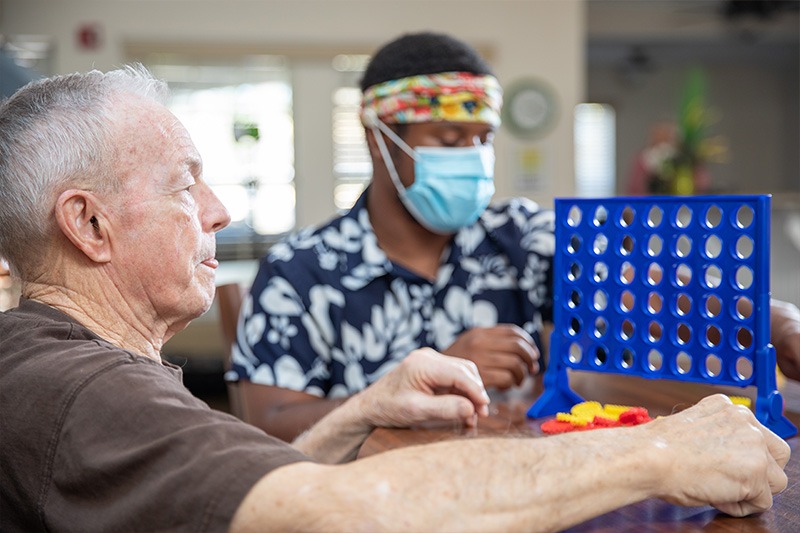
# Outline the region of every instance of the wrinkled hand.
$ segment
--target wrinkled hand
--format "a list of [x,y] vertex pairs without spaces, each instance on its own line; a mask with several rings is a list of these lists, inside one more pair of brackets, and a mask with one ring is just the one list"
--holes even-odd
[[489,399],[475,365],[469,361],[443,355],[429,348],[423,348],[412,352],[394,369],[359,394],[359,403],[366,421],[374,427],[404,427],[429,421],[458,420],[471,427],[477,424],[477,416],[487,416]]
[[518,326],[510,324],[502,324],[492,327],[471,329],[461,334],[450,347],[443,350],[445,354],[474,361],[486,387],[492,387],[502,390],[521,384],[527,375],[537,373],[539,366],[539,352],[531,336],[524,330]]
[[694,406],[677,414],[659,419],[639,427],[651,433],[650,438],[658,457],[668,459],[657,495],[672,503],[689,506],[712,505],[721,511],[733,516],[743,516],[771,508],[773,495],[787,487],[787,477],[783,470],[790,457],[790,449],[787,443],[759,423],[748,407],[733,405],[725,395],[715,395],[706,398]]
[[792,304],[774,299],[771,302],[771,342],[775,348],[777,363],[782,373],[789,378],[800,381],[800,310]]

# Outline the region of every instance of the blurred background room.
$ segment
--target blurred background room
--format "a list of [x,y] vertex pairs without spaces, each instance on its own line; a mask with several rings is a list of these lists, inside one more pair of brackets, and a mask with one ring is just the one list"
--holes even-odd
[[[249,287],[259,259],[276,239],[295,228],[318,223],[351,206],[367,182],[371,171],[358,115],[360,75],[373,49],[404,32],[427,30],[449,33],[472,44],[489,60],[505,89],[504,122],[496,137],[496,197],[526,196],[548,206],[559,196],[604,196],[633,193],[772,194],[771,282],[773,295],[800,305],[800,0],[17,0],[0,0],[0,90],[4,96],[34,77],[98,68],[104,71],[132,61],[142,62],[174,89],[170,108],[187,126],[204,159],[206,177],[232,214],[233,224],[218,234],[219,284],[236,282]],[[217,305],[165,345],[164,355],[185,367],[187,385],[225,408],[222,375],[226,350]],[[13,305],[17,288],[0,264],[0,310]],[[684,176],[666,164],[689,149],[693,165]],[[691,132],[692,144],[677,142]]]

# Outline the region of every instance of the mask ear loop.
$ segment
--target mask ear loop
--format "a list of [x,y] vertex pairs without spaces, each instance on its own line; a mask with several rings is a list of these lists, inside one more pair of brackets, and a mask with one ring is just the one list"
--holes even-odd
[[376,142],[392,181],[398,193],[400,200],[405,207],[420,224],[432,232],[439,233],[436,229],[429,226],[424,222],[424,218],[421,214],[407,197],[405,188],[399,178],[394,162],[389,153],[385,142],[380,132],[383,131],[402,149],[407,153],[417,162],[417,158],[412,149],[393,131],[381,121],[378,119],[373,110],[369,109],[365,114],[366,124],[371,130],[376,138]]
[[367,109],[365,112],[365,119],[366,125],[370,127],[377,137],[376,127],[388,137],[410,157],[416,161],[418,157],[412,148],[390,128],[382,121],[378,118],[374,109]]
[[399,178],[394,162],[389,153],[385,142],[378,128],[373,124],[369,126],[376,138],[377,144],[391,179],[401,197],[404,198],[405,194],[405,188]]
[[369,126],[375,137],[378,147],[393,183],[401,197],[405,200],[405,188],[402,183],[397,172],[396,167],[381,133],[383,132],[398,146],[416,161],[417,157],[413,150],[392,130],[379,119],[374,109],[365,109],[365,123]]

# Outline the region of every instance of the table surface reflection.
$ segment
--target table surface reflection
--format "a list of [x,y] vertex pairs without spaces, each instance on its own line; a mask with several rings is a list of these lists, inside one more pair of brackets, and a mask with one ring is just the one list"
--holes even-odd
[[[608,513],[569,529],[570,532],[592,531],[596,532],[655,531],[685,532],[690,531],[740,532],[781,532],[800,531],[800,459],[798,449],[799,437],[793,437],[787,441],[792,449],[792,456],[786,468],[789,481],[787,489],[775,497],[773,508],[761,514],[745,518],[733,518],[720,513],[711,507],[679,507],[654,498]],[[755,388],[715,387],[700,384],[581,372],[573,372],[570,377],[571,388],[587,399],[607,403],[646,407],[652,416],[666,415],[694,404],[706,395],[717,392],[755,398]],[[480,420],[477,428],[469,429],[454,425],[446,425],[409,429],[376,429],[360,449],[359,458],[400,447],[457,438],[470,438],[492,436],[528,436],[536,438],[545,436],[539,428],[541,421],[528,419],[525,414],[532,401],[541,391],[541,379],[532,384],[530,395],[499,395],[493,399],[489,417]],[[800,383],[782,380],[780,388],[784,398],[786,416],[800,428]]]

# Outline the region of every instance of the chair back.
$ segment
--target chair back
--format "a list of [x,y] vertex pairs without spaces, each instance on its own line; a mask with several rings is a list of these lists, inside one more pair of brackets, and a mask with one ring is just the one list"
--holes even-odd
[[[219,322],[225,348],[225,372],[231,370],[232,352],[232,347],[236,339],[236,335],[239,313],[243,299],[243,287],[238,283],[230,283],[217,286],[216,295],[219,317]],[[238,382],[227,381],[227,386],[229,401],[232,414],[240,419],[245,420]]]

